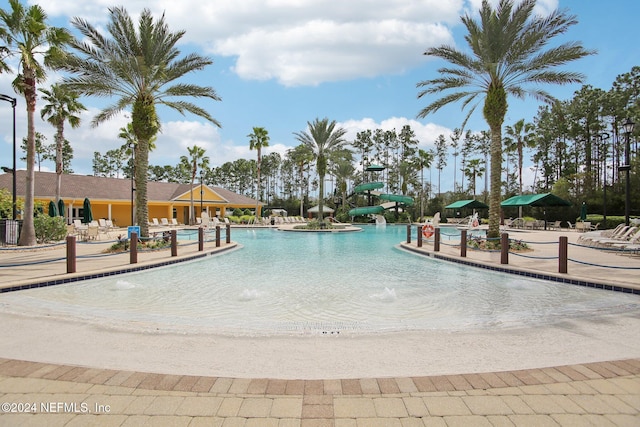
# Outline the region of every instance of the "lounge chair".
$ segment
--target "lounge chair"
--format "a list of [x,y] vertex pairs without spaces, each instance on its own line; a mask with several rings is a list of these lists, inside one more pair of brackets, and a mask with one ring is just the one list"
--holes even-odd
[[629,243],[633,239],[637,238],[637,235],[640,234],[640,230],[636,227],[630,227],[621,235],[616,237],[606,238],[595,238],[591,239],[592,243],[592,246],[604,247],[609,246],[614,243]]
[[171,218],[171,222],[170,225],[175,227],[176,226],[180,225],[179,224],[176,218]]
[[631,235],[630,235],[628,239],[624,241],[613,241],[609,242],[610,246],[615,247],[621,248],[625,248],[630,246],[634,246],[640,244],[640,229],[638,229]]
[[160,222],[162,226],[168,227],[169,226],[170,226],[169,222],[167,218],[161,218]]
[[158,227],[160,226],[159,222],[157,218],[153,218],[152,221],[152,225]]
[[601,233],[602,236],[606,237],[610,237],[613,235],[614,235],[621,231],[620,230],[628,228],[624,223],[621,223],[615,228],[611,230],[606,230]]

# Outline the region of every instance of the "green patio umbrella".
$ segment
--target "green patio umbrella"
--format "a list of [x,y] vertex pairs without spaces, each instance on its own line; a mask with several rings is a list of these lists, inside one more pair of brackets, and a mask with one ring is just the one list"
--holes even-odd
[[58,202],[57,206],[58,208],[58,214],[64,218],[65,217],[66,209],[64,201],[61,199],[59,199]]
[[83,220],[82,222],[87,224],[92,222],[93,218],[91,206],[89,198],[85,198],[83,204]]
[[585,221],[587,217],[587,206],[585,202],[583,202],[581,208],[580,217],[581,221]]
[[50,217],[54,217],[58,216],[58,212],[56,203],[52,200],[49,202],[49,206],[48,211]]

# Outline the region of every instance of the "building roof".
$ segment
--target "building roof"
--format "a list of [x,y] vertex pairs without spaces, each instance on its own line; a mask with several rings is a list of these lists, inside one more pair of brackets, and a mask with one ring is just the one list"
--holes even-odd
[[[83,199],[87,197],[96,200],[119,200],[126,201],[131,199],[131,179],[102,177],[86,175],[63,174],[61,180],[61,199]],[[191,191],[191,184],[185,184],[149,181],[147,185],[148,202],[170,202]],[[50,199],[55,197],[55,192],[57,175],[53,172],[35,172],[35,187],[34,198],[39,199]],[[204,186],[214,192],[229,205],[256,205],[256,200],[216,186]],[[18,196],[25,197],[26,170],[18,170],[16,176],[16,191]],[[0,188],[5,188],[12,192],[12,173],[0,174]]]

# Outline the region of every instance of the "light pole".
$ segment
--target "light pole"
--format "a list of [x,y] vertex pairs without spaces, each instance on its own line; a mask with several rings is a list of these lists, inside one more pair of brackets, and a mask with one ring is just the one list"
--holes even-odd
[[17,169],[16,160],[16,109],[17,99],[4,94],[0,94],[0,100],[6,101],[11,103],[13,110],[13,161],[12,184],[12,219],[16,221],[17,215],[17,199],[16,201],[17,192],[16,169]]
[[625,182],[625,225],[628,226],[630,225],[630,173],[631,166],[630,161],[630,138],[633,131],[635,123],[630,119],[628,117],[622,125],[624,130],[625,136],[625,164],[618,169],[625,171],[626,184]]
[[606,192],[607,180],[607,163],[608,145],[606,141],[610,136],[608,133],[604,132],[598,135],[602,143],[603,157],[603,167],[604,171],[603,182],[603,228],[607,229],[606,228],[607,220],[606,206],[607,200]]
[[131,168],[130,172],[131,176],[131,226],[135,226],[134,217],[134,196],[135,190],[134,186],[135,168],[135,143],[131,142],[129,145],[131,152]]
[[203,172],[204,171],[200,170],[200,210],[200,214],[202,217],[203,207]]

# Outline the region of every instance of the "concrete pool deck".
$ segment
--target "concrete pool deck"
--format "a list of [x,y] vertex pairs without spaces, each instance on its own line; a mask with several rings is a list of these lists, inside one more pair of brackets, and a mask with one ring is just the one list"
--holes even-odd
[[[303,337],[305,349],[292,347],[285,340],[260,340],[194,336],[173,337],[145,334],[131,341],[96,328],[45,319],[28,319],[3,315],[0,355],[0,394],[9,405],[0,418],[0,425],[118,425],[321,426],[560,425],[638,425],[640,418],[640,313],[555,325],[542,331],[528,329],[486,334],[449,334],[369,337],[363,340],[350,337]],[[638,287],[638,271],[612,271],[570,264],[568,276]],[[2,269],[3,285],[37,281],[58,271],[58,264],[52,263],[43,268],[12,268],[10,274]],[[638,267],[640,260],[571,245],[569,257],[604,265],[603,255]],[[116,256],[92,259],[90,268],[78,265],[78,272],[87,273],[123,266]],[[522,234],[522,240],[557,241],[558,235],[568,235],[570,242],[578,239],[579,233],[539,231]],[[218,360],[226,359],[245,365],[244,371],[252,374],[226,375]],[[320,374],[298,377],[281,374],[289,363]],[[373,375],[343,375],[387,357],[389,361],[371,369]],[[405,353],[401,368],[389,366],[394,353]],[[161,254],[149,254],[145,263],[161,262]],[[546,261],[535,261],[535,271],[545,271]],[[514,267],[527,258],[510,257]],[[443,246],[442,250],[455,255],[456,248]],[[86,250],[98,251],[101,245],[90,244]],[[190,249],[179,250],[180,256],[189,257]],[[52,257],[42,251],[27,256]],[[116,350],[109,359],[104,351]],[[467,254],[473,260],[478,254]]]

